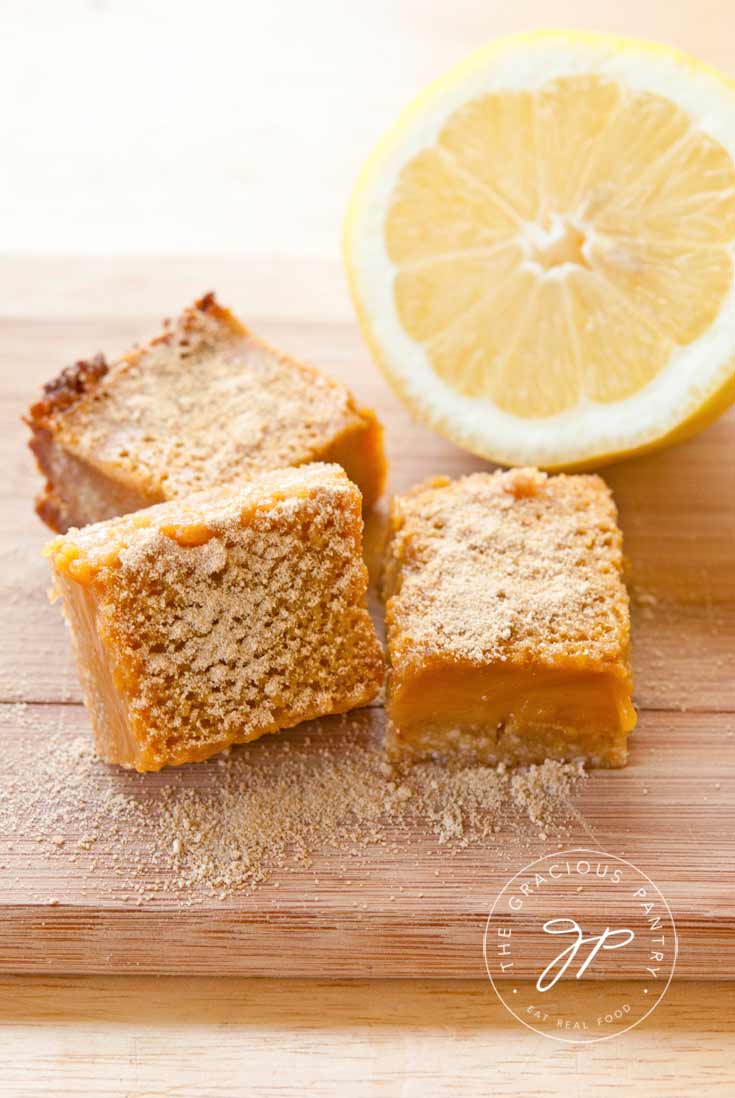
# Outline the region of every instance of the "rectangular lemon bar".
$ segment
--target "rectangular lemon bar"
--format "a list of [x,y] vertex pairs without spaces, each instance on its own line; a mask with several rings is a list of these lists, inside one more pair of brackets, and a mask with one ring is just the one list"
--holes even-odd
[[46,549],[75,646],[79,673],[99,752],[104,760],[143,771],[204,759],[233,743],[244,742],[318,716],[342,712],[371,701],[383,682],[383,655],[365,604],[367,573],[361,553],[362,517],[360,493],[338,465],[313,464],[261,475],[232,493],[204,494],[173,501],[56,537]]
[[463,753],[488,762],[531,763],[546,759],[583,760],[594,766],[618,767],[626,764],[626,738],[636,723],[629,656],[629,603],[622,577],[622,539],[610,490],[598,476],[548,476],[533,468],[488,474],[478,473],[455,481],[439,478],[393,501],[384,573],[389,671],[390,748],[398,754],[417,757]]
[[268,346],[245,327],[209,293],[152,341],[109,366],[102,355],[67,369],[45,387],[43,398],[32,406],[26,418],[32,432],[30,444],[47,483],[35,506],[39,515],[50,527],[61,532],[194,492],[237,485],[249,477],[271,469],[317,461],[340,463],[362,492],[368,507],[382,492],[385,475],[382,428],[371,410],[358,407],[346,387]]

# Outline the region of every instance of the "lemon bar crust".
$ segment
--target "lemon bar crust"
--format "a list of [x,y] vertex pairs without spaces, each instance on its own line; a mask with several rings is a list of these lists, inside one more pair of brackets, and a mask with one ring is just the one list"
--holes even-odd
[[101,356],[71,366],[45,386],[42,399],[32,405],[26,418],[32,433],[30,445],[46,483],[35,508],[42,519],[55,530],[62,532],[183,495],[237,484],[271,469],[319,461],[340,463],[362,491],[367,508],[382,494],[386,469],[381,426],[371,410],[358,407],[346,387],[267,345],[208,293],[152,340],[111,365]]
[[584,759],[593,765],[620,766],[626,761],[626,738],[635,723],[629,653],[629,603],[622,577],[622,539],[610,490],[598,476],[548,476],[533,468],[490,474],[478,473],[453,482],[440,477],[393,501],[383,577],[390,670],[388,703],[393,751],[418,756],[462,751],[493,761],[532,762],[545,758]]
[[245,742],[310,719],[368,703],[381,687],[384,671],[382,650],[366,608],[367,571],[361,555],[362,518],[360,493],[338,465],[313,464],[264,474],[234,493],[206,494],[173,501],[57,537],[47,548],[57,595],[61,595],[75,645],[80,677],[100,754],[105,760],[144,771],[203,759],[235,742]]

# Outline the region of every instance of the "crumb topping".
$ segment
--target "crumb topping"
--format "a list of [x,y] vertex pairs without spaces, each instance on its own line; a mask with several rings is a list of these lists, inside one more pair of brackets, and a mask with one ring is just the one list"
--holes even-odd
[[150,543],[166,548],[164,538],[184,547],[202,546],[214,538],[233,531],[249,522],[256,512],[264,512],[280,504],[294,506],[298,500],[315,494],[354,499],[356,491],[340,466],[311,462],[309,465],[270,471],[242,484],[235,490],[195,494],[185,499],[175,499],[132,513],[70,531],[52,540],[44,551],[58,571],[85,585],[93,582],[102,570],[116,568],[121,561],[135,561],[136,554],[145,553]]
[[103,354],[98,354],[89,360],[81,360],[61,371],[59,375],[43,386],[43,398],[30,407],[28,422],[37,427],[46,425],[52,416],[64,411],[94,389],[100,381],[108,372],[109,367]]
[[477,473],[452,482],[439,479],[409,495],[394,500],[384,576],[389,644],[393,665],[439,657],[479,666],[495,661],[552,667],[572,660],[579,666],[597,667],[626,661],[629,632],[628,598],[622,579],[622,536],[617,525],[617,512],[608,487],[598,476],[548,476],[533,468],[487,474]]
[[93,636],[82,636],[87,616],[78,614],[75,635],[92,720],[106,735],[117,700],[98,674],[83,674],[85,661],[100,659],[95,650],[99,636],[115,690],[123,702],[137,753],[129,760],[142,770],[202,758],[227,746],[321,715],[367,703],[377,692],[383,680],[383,656],[365,603],[368,575],[361,553],[361,496],[339,466],[315,465],[271,473],[252,481],[233,496],[194,497],[76,531],[55,540],[49,551],[67,600],[74,597],[62,580],[94,592]]

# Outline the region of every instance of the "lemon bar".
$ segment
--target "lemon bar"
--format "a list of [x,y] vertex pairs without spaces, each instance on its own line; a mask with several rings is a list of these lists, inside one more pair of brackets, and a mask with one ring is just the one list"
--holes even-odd
[[390,749],[398,755],[425,757],[447,753],[471,755],[486,762],[531,763],[546,759],[583,760],[591,766],[619,767],[626,763],[626,738],[636,723],[629,656],[629,603],[622,577],[622,538],[611,493],[599,476],[549,476],[532,468],[506,472],[478,473],[455,481],[439,478],[393,501],[384,570],[389,669]]
[[366,607],[367,571],[361,554],[362,516],[360,492],[338,465],[314,464],[261,474],[232,493],[209,493],[169,502],[56,537],[46,549],[74,642],[83,691],[101,758],[142,771],[204,759],[233,743],[245,742],[321,715],[343,712],[372,700],[383,681],[383,654]]
[[46,482],[35,509],[50,527],[61,532],[195,492],[237,485],[252,476],[272,469],[318,461],[340,463],[362,492],[368,507],[382,492],[385,475],[382,429],[372,411],[357,406],[345,386],[267,346],[208,294],[149,343],[109,366],[103,356],[69,367],[45,387],[43,398],[32,406],[26,419],[33,433],[30,444]]

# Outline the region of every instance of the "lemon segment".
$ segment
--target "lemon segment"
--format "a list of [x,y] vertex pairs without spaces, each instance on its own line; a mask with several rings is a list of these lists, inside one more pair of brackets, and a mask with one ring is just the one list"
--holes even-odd
[[501,40],[471,58],[419,97],[375,152],[355,190],[346,222],[345,255],[353,298],[370,346],[398,392],[415,414],[467,449],[505,464],[533,463],[552,469],[606,462],[669,441],[718,413],[732,396],[735,363],[735,88],[724,78],[673,50],[607,36],[550,32]]

